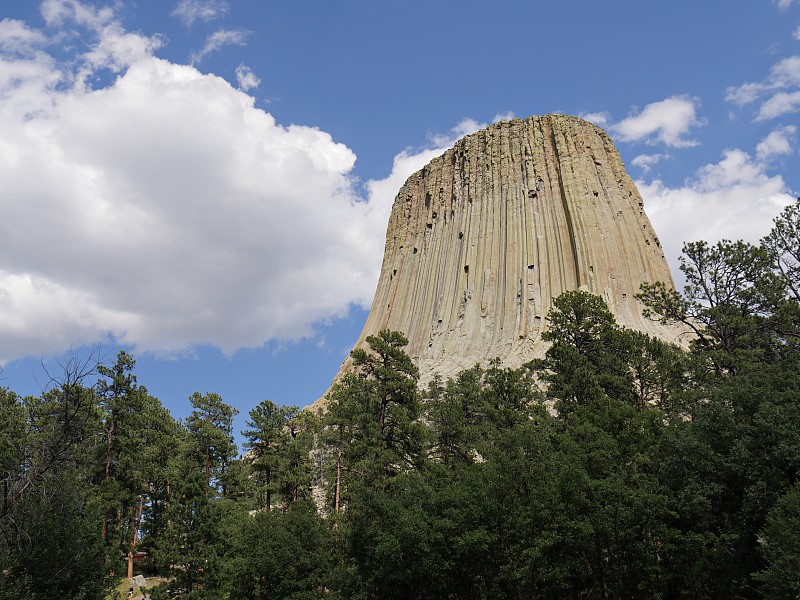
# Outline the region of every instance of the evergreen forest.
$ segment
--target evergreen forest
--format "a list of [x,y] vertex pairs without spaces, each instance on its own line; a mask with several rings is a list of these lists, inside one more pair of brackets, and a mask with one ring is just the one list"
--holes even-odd
[[249,413],[241,449],[234,442],[233,419],[238,411],[215,393],[191,395],[192,414],[177,421],[137,378],[134,357],[121,351],[113,365],[75,359],[65,364],[38,398],[0,388],[0,472],[3,500],[0,510],[0,599],[118,599],[117,585],[137,573],[157,583],[145,590],[151,599],[304,599],[800,598],[800,203],[777,216],[772,231],[757,245],[731,241],[686,243],[680,264],[686,284],[680,294],[659,283],[643,285],[639,296],[650,317],[686,329],[685,344],[677,347],[619,326],[601,298],[578,290],[556,298],[548,318],[547,355],[512,371],[497,362],[421,386],[402,333],[389,330],[368,338],[369,348],[352,352],[354,369],[333,386],[322,414],[265,400]]

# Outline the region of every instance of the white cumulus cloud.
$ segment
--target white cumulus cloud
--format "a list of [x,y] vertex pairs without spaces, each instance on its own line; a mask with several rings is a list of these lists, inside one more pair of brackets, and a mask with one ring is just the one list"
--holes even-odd
[[646,173],[655,165],[664,160],[672,158],[669,154],[653,154],[649,155],[638,155],[631,161],[632,165],[639,167]]
[[68,22],[97,30],[114,21],[114,10],[110,7],[102,7],[98,8],[78,0],[44,0],[40,6],[40,11],[48,26],[57,27]]
[[705,125],[705,120],[697,116],[699,100],[690,96],[679,95],[646,105],[641,111],[610,125],[609,129],[619,140],[627,142],[645,142],[650,144],[661,143],[671,147],[681,148],[694,146],[698,142],[687,137],[693,129]]
[[755,121],[765,121],[796,112],[800,109],[800,54],[782,59],[772,66],[768,77],[759,82],[750,82],[728,88],[726,92],[726,100],[738,106],[744,106],[759,102],[759,107],[755,117]]
[[260,85],[261,81],[250,68],[241,63],[237,68],[235,72],[239,89],[240,89],[246,92],[256,88]]
[[765,101],[760,108],[756,118],[757,121],[764,121],[772,119],[788,114],[796,112],[800,109],[800,90],[790,92],[778,92]]
[[[432,148],[435,148],[438,153],[440,153],[452,146],[459,139],[465,136],[476,132],[488,126],[490,124],[467,117],[460,121],[446,133],[428,133],[428,140]],[[490,123],[496,123],[513,119],[515,116],[513,112],[509,111],[504,113],[496,113]],[[425,150],[420,153],[427,155],[430,150]],[[413,156],[405,152],[402,156]],[[423,168],[424,163],[417,168]]]
[[[257,347],[272,339],[290,340],[313,335],[313,324],[346,314],[353,304],[369,306],[380,267],[388,211],[397,188],[393,181],[413,166],[405,156],[398,157],[392,183],[368,182],[369,197],[356,196],[350,175],[355,159],[352,151],[315,127],[283,126],[254,104],[254,99],[216,76],[157,58],[153,40],[124,31],[113,18],[75,2],[48,2],[49,15],[68,26],[82,26],[94,32],[88,52],[71,62],[83,75],[67,70],[48,54],[19,55],[16,41],[0,49],[0,211],[0,363],[24,356],[55,353],[76,345],[114,340],[133,345],[137,351],[181,352],[200,344],[214,345],[229,353],[243,347]],[[95,89],[85,83],[97,69],[111,67],[121,71],[112,85]],[[13,24],[2,26],[16,34],[3,38],[39,42],[37,31]]]
[[171,14],[177,17],[183,21],[187,27],[191,27],[196,21],[210,21],[222,17],[228,12],[229,8],[228,4],[223,0],[181,0]]
[[192,53],[190,58],[193,65],[198,63],[209,54],[218,50],[227,45],[244,45],[249,34],[247,31],[241,30],[220,29],[208,36],[203,48],[200,51]]
[[46,42],[46,36],[40,32],[29,28],[24,22],[18,20],[5,18],[0,21],[0,51],[7,53],[31,54],[36,48]]
[[86,75],[99,69],[109,69],[118,73],[126,69],[131,65],[148,57],[163,44],[158,37],[149,37],[139,34],[126,32],[119,23],[113,22],[99,29],[97,43],[83,57],[89,69],[81,74]]
[[764,164],[741,150],[735,149],[724,152],[720,161],[703,167],[680,187],[669,187],[660,180],[635,181],[645,201],[645,209],[660,239],[673,274],[678,277],[678,258],[683,242],[703,240],[713,243],[722,239],[740,239],[755,243],[771,229],[773,218],[795,199],[780,175],[771,176],[766,173]]
[[579,116],[583,119],[592,123],[597,126],[602,127],[606,127],[611,120],[610,114],[606,112],[595,112],[593,113],[580,113]]
[[499,122],[511,120],[515,118],[515,113],[512,111],[505,111],[507,112],[498,113],[492,118],[492,123],[497,123]]
[[774,130],[756,146],[756,155],[759,160],[764,161],[774,156],[790,154],[793,149],[793,144],[797,130],[796,126],[786,126]]
[[460,138],[475,132],[489,125],[471,118],[465,118],[460,121],[448,132],[443,134],[439,133],[432,134],[428,133],[428,139],[431,145],[436,148],[449,148],[454,142]]

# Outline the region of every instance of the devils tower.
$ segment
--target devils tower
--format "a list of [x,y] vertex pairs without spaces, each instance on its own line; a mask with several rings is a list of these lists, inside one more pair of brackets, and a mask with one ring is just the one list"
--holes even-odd
[[569,290],[585,290],[603,297],[620,324],[675,342],[677,333],[645,318],[635,297],[642,283],[661,281],[672,287],[672,280],[660,243],[644,211],[643,201],[608,134],[587,121],[565,115],[549,115],[501,122],[467,136],[407,180],[395,198],[388,226],[384,258],[375,297],[357,347],[363,345],[366,337],[384,329],[400,330],[410,339],[406,350],[419,368],[423,383],[437,373],[445,379],[463,369],[499,357],[505,366],[516,367],[543,354],[546,348],[541,338],[552,299]]

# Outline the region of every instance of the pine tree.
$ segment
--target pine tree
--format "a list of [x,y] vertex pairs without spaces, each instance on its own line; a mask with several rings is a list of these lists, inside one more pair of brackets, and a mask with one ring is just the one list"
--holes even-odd
[[195,391],[189,399],[194,409],[186,420],[186,427],[189,435],[188,439],[192,457],[203,466],[207,494],[211,488],[224,494],[224,477],[227,466],[235,457],[237,450],[233,437],[233,419],[239,410],[224,403],[222,397],[215,393],[201,394]]
[[358,349],[351,352],[356,373],[346,374],[332,389],[329,395],[329,409],[325,419],[327,444],[335,462],[333,481],[333,508],[336,513],[341,506],[344,480],[347,475],[351,481],[361,481],[371,485],[376,485],[398,474],[413,469],[423,458],[424,427],[418,420],[420,413],[419,394],[417,388],[418,371],[407,354],[402,349],[409,341],[400,333],[387,330],[366,338],[370,351]]

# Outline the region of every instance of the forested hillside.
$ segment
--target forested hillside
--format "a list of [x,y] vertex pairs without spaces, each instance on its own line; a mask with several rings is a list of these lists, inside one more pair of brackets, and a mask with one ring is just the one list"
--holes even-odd
[[317,598],[797,598],[800,586],[800,204],[787,208],[758,247],[736,242],[686,244],[682,264],[687,288],[679,295],[658,284],[644,286],[640,295],[652,318],[684,324],[688,345],[682,349],[618,326],[600,297],[571,291],[557,298],[548,317],[547,356],[516,370],[478,366],[420,390],[416,367],[404,352],[405,336],[389,330],[368,338],[370,349],[353,352],[354,371],[341,378],[331,391],[325,415],[264,401],[250,412],[241,453],[234,443],[232,424],[236,409],[214,393],[192,395],[192,415],[177,422],[136,378],[134,358],[122,351],[113,366],[71,361],[40,397],[21,397],[8,389],[0,389],[0,466],[4,492],[0,520],[0,598],[102,599],[129,569],[168,580],[149,596],[216,599]]

